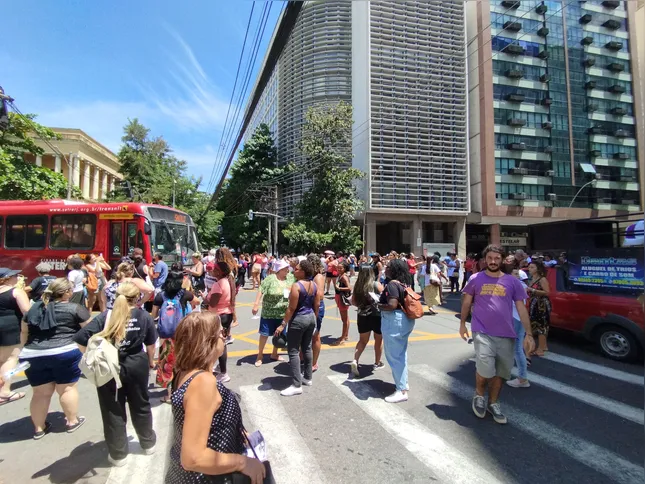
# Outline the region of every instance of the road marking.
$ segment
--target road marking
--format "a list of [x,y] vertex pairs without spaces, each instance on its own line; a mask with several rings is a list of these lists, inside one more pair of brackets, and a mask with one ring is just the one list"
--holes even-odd
[[501,478],[490,475],[470,457],[463,454],[448,444],[401,408],[393,404],[386,403],[368,383],[346,379],[344,375],[329,375],[328,377],[347,397],[381,425],[392,436],[421,462],[433,471],[436,477],[443,482],[458,483],[499,483]]
[[243,407],[247,410],[255,428],[260,429],[266,441],[267,453],[277,483],[302,483],[323,484],[324,478],[316,460],[299,431],[282,405],[278,392],[273,390],[260,390],[256,385],[240,386]]
[[[636,482],[643,482],[643,467],[632,463],[613,452],[580,438],[574,436],[536,417],[509,405],[504,405],[505,410],[509,417],[509,424],[519,428],[533,437],[606,476],[610,481],[622,484],[632,484]],[[474,387],[463,383],[452,377],[431,368],[426,365],[411,365],[408,370],[430,383],[436,385],[461,398],[470,401],[474,393]],[[464,406],[464,412],[471,412],[468,406]]]
[[548,351],[542,358],[551,361],[562,364],[621,381],[635,385],[644,386],[644,379],[642,375],[637,375],[596,364],[557,354]]
[[585,403],[618,416],[640,424],[645,423],[645,417],[642,409],[636,408],[609,398],[602,397],[596,394],[573,387],[552,379],[531,372],[529,378],[531,383],[537,384]]
[[167,461],[170,451],[171,441],[173,437],[173,424],[171,406],[167,404],[161,404],[152,408],[153,420],[153,425],[157,434],[156,453],[150,456],[145,455],[140,447],[130,418],[127,425],[127,433],[135,438],[128,443],[130,453],[126,464],[122,467],[112,467],[106,484],[120,484],[127,482],[153,484],[163,484],[167,468],[166,467]]

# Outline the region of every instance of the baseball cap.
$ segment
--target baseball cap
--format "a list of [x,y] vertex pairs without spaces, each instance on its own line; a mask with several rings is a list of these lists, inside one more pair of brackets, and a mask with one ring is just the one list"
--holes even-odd
[[521,281],[528,280],[528,276],[524,270],[518,270],[519,278]]
[[9,268],[0,267],[0,278],[8,278],[13,276],[22,272],[21,270],[13,270]]
[[46,262],[41,262],[35,268],[37,272],[42,273],[48,273],[52,271],[52,268],[50,264]]

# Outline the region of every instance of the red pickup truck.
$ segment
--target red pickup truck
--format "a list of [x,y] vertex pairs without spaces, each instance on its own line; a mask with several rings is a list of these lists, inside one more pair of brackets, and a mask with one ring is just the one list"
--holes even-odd
[[559,328],[580,333],[587,339],[596,343],[603,354],[611,359],[624,361],[637,359],[642,356],[645,348],[645,317],[642,303],[636,296],[612,294],[608,294],[601,288],[583,289],[577,288],[568,282],[564,270],[560,267],[549,269],[547,277],[550,284],[550,299],[552,304],[551,327]]

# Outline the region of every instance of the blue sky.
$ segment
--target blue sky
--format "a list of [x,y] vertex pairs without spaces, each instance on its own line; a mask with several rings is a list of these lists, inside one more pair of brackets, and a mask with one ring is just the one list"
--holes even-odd
[[[122,130],[128,119],[137,117],[156,135],[163,135],[178,155],[188,162],[190,174],[208,179],[215,161],[249,15],[253,2],[242,0],[191,0],[187,2],[142,0],[131,1],[67,0],[15,0],[3,4],[3,31],[5,39],[0,47],[0,83],[22,112],[37,113],[39,122],[49,126],[80,128],[115,152],[119,149]],[[256,64],[256,70],[261,63],[283,3],[273,2]],[[265,2],[257,1],[255,7],[242,72],[247,64],[247,57]],[[256,81],[254,72],[249,86]]]

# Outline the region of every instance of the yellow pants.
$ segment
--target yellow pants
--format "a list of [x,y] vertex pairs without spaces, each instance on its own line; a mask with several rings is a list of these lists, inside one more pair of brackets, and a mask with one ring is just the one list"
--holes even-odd
[[440,305],[440,287],[430,284],[424,288],[424,296],[426,305],[431,308],[434,306]]

